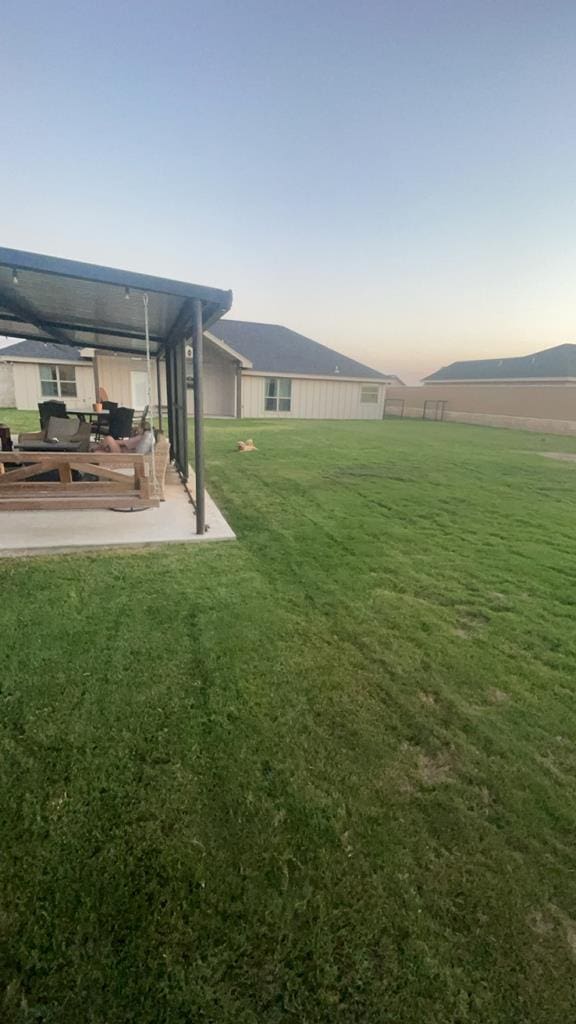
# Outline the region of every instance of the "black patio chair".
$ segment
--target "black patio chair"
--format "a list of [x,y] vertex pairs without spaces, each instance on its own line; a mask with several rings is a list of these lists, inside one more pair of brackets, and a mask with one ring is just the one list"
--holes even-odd
[[[109,434],[109,430],[110,416],[103,416],[98,414],[96,418],[92,423],[92,430],[95,440],[99,441],[101,437]],[[118,409],[118,403],[111,401],[105,400],[101,402],[103,411],[104,411],[110,414],[114,411]]]
[[118,407],[117,409],[111,410],[109,418],[108,434],[117,440],[129,437],[131,437],[134,414],[134,410],[126,407]]
[[67,418],[66,405],[64,402],[53,400],[48,400],[38,404],[41,430],[46,430],[50,417],[54,417],[63,419]]

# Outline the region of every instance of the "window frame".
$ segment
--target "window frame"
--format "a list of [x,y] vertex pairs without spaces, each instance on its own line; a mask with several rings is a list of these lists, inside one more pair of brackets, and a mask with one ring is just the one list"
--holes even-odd
[[[377,405],[380,399],[380,384],[361,384],[360,401],[361,404],[373,405]],[[366,397],[367,392],[375,397]]]
[[292,410],[292,378],[284,377],[266,377],[264,384],[264,411],[268,413],[286,414],[290,414]]
[[[40,363],[39,368],[40,390],[43,399],[58,398],[78,398],[78,385],[75,364],[58,364]],[[45,391],[45,384],[55,390]],[[69,373],[72,379],[65,379]],[[66,371],[63,375],[61,371]]]

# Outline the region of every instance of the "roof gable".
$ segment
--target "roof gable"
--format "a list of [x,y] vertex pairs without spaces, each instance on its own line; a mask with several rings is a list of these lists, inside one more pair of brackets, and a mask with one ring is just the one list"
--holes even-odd
[[567,377],[576,377],[576,344],[566,343],[525,356],[497,359],[458,361],[447,366],[424,378],[426,382],[466,380],[531,379]]
[[322,344],[280,325],[221,319],[210,327],[210,333],[224,342],[251,362],[253,370],[268,373],[285,373],[334,377],[353,377],[385,380],[395,376],[381,373]]

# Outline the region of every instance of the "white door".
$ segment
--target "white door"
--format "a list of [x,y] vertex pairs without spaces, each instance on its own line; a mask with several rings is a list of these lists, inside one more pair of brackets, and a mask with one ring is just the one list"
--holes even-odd
[[144,409],[148,400],[148,379],[146,371],[131,371],[131,379],[132,401],[133,408],[140,411]]

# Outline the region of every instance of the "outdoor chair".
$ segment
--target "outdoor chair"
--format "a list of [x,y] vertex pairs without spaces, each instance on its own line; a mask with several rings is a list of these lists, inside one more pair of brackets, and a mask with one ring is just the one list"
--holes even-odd
[[134,409],[119,406],[117,409],[111,411],[110,416],[110,433],[113,438],[120,439],[130,437],[132,433],[134,413]]
[[110,411],[109,420],[108,424],[102,423],[99,427],[98,433],[103,436],[108,435],[117,440],[120,440],[131,436],[134,413],[135,410],[120,406]]
[[50,417],[58,417],[63,419],[67,417],[66,406],[64,402],[53,400],[48,400],[38,404],[41,431],[47,428]]
[[52,416],[49,420],[45,429],[37,432],[23,433],[19,434],[18,441],[31,443],[35,441],[46,442],[54,441],[75,443],[79,443],[78,451],[88,451],[91,431],[90,423],[82,422],[77,418],[62,418]]
[[[92,431],[95,441],[99,441],[101,437],[109,433],[109,423],[110,417],[98,414],[96,421],[92,421]],[[118,403],[106,399],[101,402],[102,408],[104,412],[111,413],[118,408]]]

